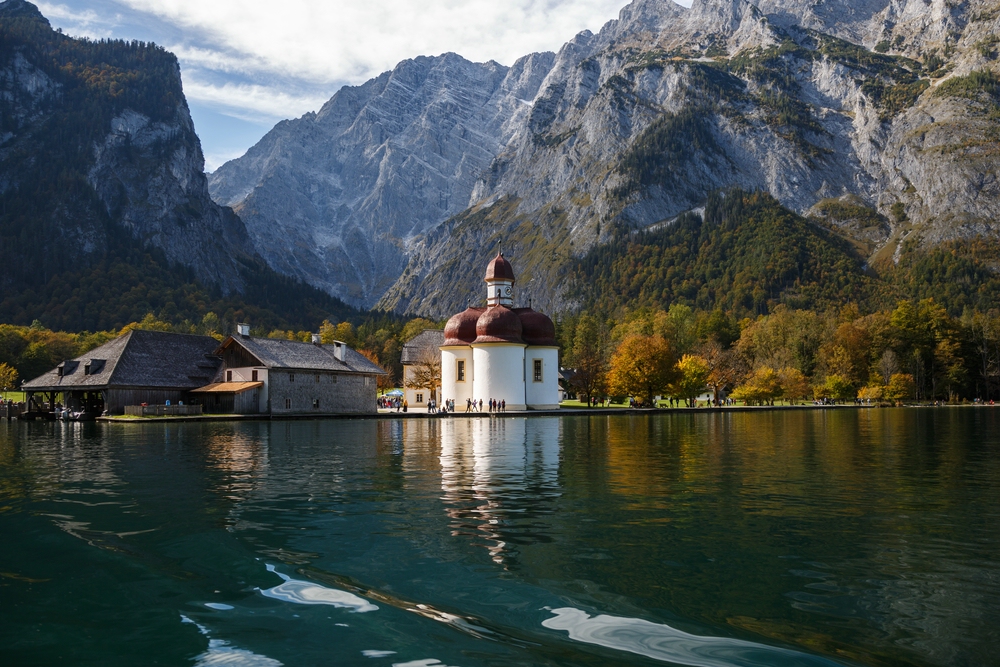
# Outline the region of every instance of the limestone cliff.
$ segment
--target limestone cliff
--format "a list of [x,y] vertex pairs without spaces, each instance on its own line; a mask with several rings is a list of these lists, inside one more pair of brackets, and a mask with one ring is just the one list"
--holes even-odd
[[552,54],[532,54],[508,68],[495,63],[475,64],[452,53],[437,57],[422,57],[400,63],[396,68],[360,86],[341,89],[319,112],[280,123],[244,156],[220,167],[209,179],[212,196],[221,204],[233,206],[249,229],[257,249],[278,271],[301,278],[354,304],[372,306],[395,281],[408,260],[408,244],[467,207],[475,181],[520,124],[552,64]]
[[996,182],[998,91],[995,62],[999,12],[985,3],[843,3],[763,2],[756,5],[744,0],[697,0],[690,10],[659,0],[637,0],[597,35],[581,34],[561,50],[525,121],[476,185],[471,209],[419,240],[398,283],[383,297],[380,307],[441,316],[465,302],[462,259],[502,238],[517,258],[521,288],[546,310],[566,307],[564,269],[570,259],[619,231],[662,223],[700,204],[711,190],[732,186],[769,191],[785,205],[800,212],[818,213],[815,207],[846,196],[865,213],[863,223],[847,221],[837,227],[871,254],[872,263],[891,261],[908,237],[926,246],[950,239],[996,234],[1000,191]]
[[996,75],[1000,9],[995,0],[954,3],[941,0],[696,0],[689,10],[668,0],[636,0],[597,33],[582,32],[554,54],[533,54],[508,69],[494,63],[474,64],[453,55],[409,61],[361,86],[341,90],[319,113],[280,124],[245,156],[224,166],[209,179],[213,198],[238,210],[261,254],[276,268],[363,305],[444,317],[481,293],[476,267],[500,240],[517,265],[519,293],[549,311],[567,306],[565,270],[572,259],[613,236],[650,225],[668,225],[678,214],[701,205],[711,191],[732,186],[770,191],[786,207],[810,214],[854,240],[874,265],[894,261],[905,240],[928,246],[950,239],[995,234],[1000,195],[996,178],[1000,84]]
[[136,248],[156,249],[171,263],[186,267],[201,281],[224,292],[243,291],[242,263],[255,255],[243,223],[230,210],[219,207],[209,197],[202,153],[181,88],[180,71],[175,57],[154,44],[75,40],[54,31],[35,6],[23,0],[8,0],[0,5],[0,195],[3,199],[0,254],[7,269],[0,274],[0,286],[21,290],[45,284],[53,275],[99,263],[124,234]]

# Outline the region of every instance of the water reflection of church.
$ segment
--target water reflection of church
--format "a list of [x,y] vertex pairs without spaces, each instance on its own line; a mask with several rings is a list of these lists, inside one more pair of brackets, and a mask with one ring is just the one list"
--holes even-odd
[[[443,420],[440,425],[440,456],[442,497],[453,536],[467,536],[487,549],[495,562],[504,565],[516,549],[506,534],[516,532],[520,543],[533,540],[520,520],[526,510],[544,513],[545,498],[559,495],[558,478],[562,422],[555,418]],[[518,520],[518,527],[512,526],[512,520]]]

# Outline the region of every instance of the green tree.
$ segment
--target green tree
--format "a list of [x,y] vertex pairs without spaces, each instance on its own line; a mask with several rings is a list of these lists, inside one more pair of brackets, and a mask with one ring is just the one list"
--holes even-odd
[[682,399],[690,406],[693,399],[703,393],[707,385],[711,370],[707,360],[697,355],[686,354],[677,362],[676,377],[668,387],[668,394],[675,398]]
[[224,329],[222,321],[215,312],[210,311],[202,318],[199,331],[202,335],[211,336],[221,340],[225,337],[223,329]]
[[[401,340],[405,343],[423,332],[424,330],[442,328],[437,324],[429,319],[421,318],[416,318],[407,322],[404,326],[401,335]],[[346,341],[346,339],[341,339]]]
[[746,381],[735,389],[730,396],[736,400],[742,400],[748,405],[764,405],[772,402],[781,395],[781,387],[779,375],[772,367],[763,366],[758,368],[748,377]]
[[854,386],[848,378],[839,374],[829,374],[826,379],[823,386],[825,390],[826,395],[835,400],[848,400],[853,399],[856,395],[856,391]]
[[566,363],[576,371],[568,383],[586,398],[587,404],[591,406],[591,398],[601,393],[606,387],[609,339],[607,329],[599,320],[588,314],[583,314],[577,319],[570,356]]
[[892,376],[889,383],[884,390],[883,394],[886,399],[899,403],[908,399],[914,398],[915,394],[915,382],[913,377],[909,374],[897,373]]
[[717,308],[699,318],[696,328],[696,334],[699,339],[706,342],[715,341],[724,348],[729,348],[740,336],[739,324],[730,316]]
[[170,322],[158,319],[152,312],[148,312],[141,321],[128,324],[119,332],[121,336],[133,330],[139,330],[160,331],[169,332],[174,330],[173,326]]
[[28,380],[34,379],[53,368],[58,362],[53,356],[48,346],[43,342],[32,342],[22,353],[18,359],[17,366],[20,370],[21,376]]

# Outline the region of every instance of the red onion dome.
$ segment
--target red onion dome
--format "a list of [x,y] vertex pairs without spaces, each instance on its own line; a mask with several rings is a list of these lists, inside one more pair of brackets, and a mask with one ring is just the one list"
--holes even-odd
[[508,280],[514,282],[515,278],[512,266],[508,260],[503,257],[502,253],[499,253],[488,265],[485,279],[486,283],[495,280]]
[[477,338],[477,321],[485,309],[483,308],[469,307],[464,311],[453,316],[445,325],[443,346],[462,346],[471,344]]
[[488,343],[508,343],[523,344],[521,320],[514,311],[504,305],[498,305],[489,308],[480,316],[476,324],[476,338],[473,344]]
[[518,315],[522,325],[522,338],[526,344],[536,346],[558,346],[555,336],[555,328],[551,319],[547,316],[530,308],[519,308],[514,310]]

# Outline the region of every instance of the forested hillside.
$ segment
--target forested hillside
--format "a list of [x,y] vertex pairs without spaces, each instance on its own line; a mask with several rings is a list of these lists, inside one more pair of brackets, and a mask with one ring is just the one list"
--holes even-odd
[[27,324],[39,319],[48,327],[75,331],[117,329],[152,312],[172,321],[199,321],[210,311],[271,326],[312,328],[325,318],[357,318],[360,313],[324,293],[275,274],[253,250],[242,223],[229,209],[215,205],[208,196],[201,149],[184,100],[176,57],[158,46],[140,42],[77,40],[55,31],[33,5],[22,0],[0,3],[0,322]]
[[904,244],[897,264],[889,261],[869,268],[852,244],[832,231],[786,209],[767,193],[750,193],[738,190],[710,194],[703,214],[687,213],[653,230],[622,234],[607,244],[595,247],[572,266],[571,293],[583,308],[610,315],[642,307],[663,307],[680,304],[707,311],[720,309],[740,317],[766,314],[778,306],[825,311],[853,302],[868,313],[891,305],[901,299],[934,298],[955,316],[970,308],[982,311],[1000,307],[1000,279],[991,267],[1000,255],[996,243],[981,239],[950,242],[928,251]]

